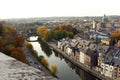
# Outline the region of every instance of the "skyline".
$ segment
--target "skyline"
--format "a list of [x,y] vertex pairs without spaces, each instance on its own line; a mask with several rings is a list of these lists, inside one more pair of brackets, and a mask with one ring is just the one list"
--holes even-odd
[[119,4],[120,1],[116,0],[99,0],[101,1],[93,0],[18,0],[20,1],[16,0],[0,0],[1,1],[0,8],[1,12],[0,15],[0,19],[15,18],[23,18],[40,17],[60,17],[73,16],[77,17],[75,16],[103,16],[104,14],[109,15],[118,15],[120,14],[120,10],[118,9],[120,9]]

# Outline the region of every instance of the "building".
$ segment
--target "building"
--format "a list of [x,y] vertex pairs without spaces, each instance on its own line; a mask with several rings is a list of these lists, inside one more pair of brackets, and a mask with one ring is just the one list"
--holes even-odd
[[80,56],[79,61],[84,64],[85,59],[84,61],[84,59],[85,53],[82,51],[80,51]]
[[117,47],[120,47],[120,39],[117,43]]
[[104,59],[100,66],[101,66],[101,74],[102,74],[111,78],[118,80],[120,79],[120,48],[116,47],[112,48],[111,47],[104,57]]
[[110,39],[106,38],[102,38],[101,41],[101,43],[106,45],[110,45]]
[[108,22],[108,18],[104,13],[104,16],[102,18],[102,22],[104,23]]
[[105,63],[102,63],[101,66],[101,74],[105,74],[103,75],[110,77],[111,79],[113,75],[114,67],[113,66]]
[[97,28],[96,27],[96,23],[94,19],[93,21],[93,29]]
[[89,49],[84,50],[86,49],[81,50],[80,48],[80,56],[79,61],[85,65],[86,66],[90,68],[94,67],[98,65],[98,56],[97,52],[88,48]]

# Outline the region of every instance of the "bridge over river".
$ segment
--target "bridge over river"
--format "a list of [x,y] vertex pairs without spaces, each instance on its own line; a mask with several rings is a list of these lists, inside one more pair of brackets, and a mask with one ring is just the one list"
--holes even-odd
[[[41,36],[35,33],[27,33],[25,36],[27,41],[32,42],[37,42],[38,41],[38,37],[39,37]],[[29,38],[34,37],[36,38],[33,40]]]

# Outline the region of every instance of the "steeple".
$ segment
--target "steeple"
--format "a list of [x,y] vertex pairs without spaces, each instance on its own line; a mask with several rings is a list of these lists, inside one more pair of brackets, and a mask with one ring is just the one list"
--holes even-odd
[[104,23],[108,22],[108,17],[106,17],[105,13],[104,16],[102,18],[102,22]]

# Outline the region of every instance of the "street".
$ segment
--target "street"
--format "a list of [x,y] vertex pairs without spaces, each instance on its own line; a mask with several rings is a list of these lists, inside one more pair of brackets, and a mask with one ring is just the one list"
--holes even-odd
[[40,70],[41,71],[42,71],[48,74],[49,75],[50,74],[48,70],[47,70],[42,66],[43,65],[39,63],[41,62],[37,62],[39,61],[32,55],[28,49],[24,46],[23,49],[26,56],[26,58],[29,64],[34,67]]

